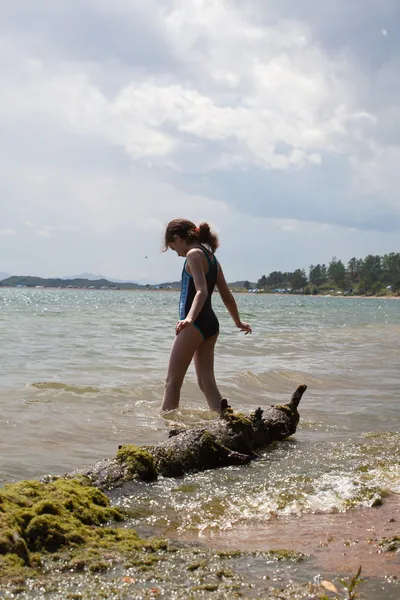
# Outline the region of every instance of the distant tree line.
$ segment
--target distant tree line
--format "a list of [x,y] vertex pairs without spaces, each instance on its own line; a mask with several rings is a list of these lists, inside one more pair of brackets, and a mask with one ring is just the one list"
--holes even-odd
[[382,295],[390,291],[396,294],[400,294],[400,253],[390,253],[383,256],[375,255],[368,255],[363,259],[351,258],[346,266],[340,259],[333,257],[328,266],[324,264],[310,265],[307,275],[305,269],[297,269],[293,272],[274,271],[267,276],[263,275],[257,282],[257,288],[266,291],[283,290],[308,294],[317,294],[332,290],[348,294],[373,295]]

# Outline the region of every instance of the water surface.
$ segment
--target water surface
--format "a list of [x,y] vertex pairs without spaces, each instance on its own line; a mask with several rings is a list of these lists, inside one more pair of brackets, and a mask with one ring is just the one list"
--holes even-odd
[[[144,531],[158,531],[173,536],[204,536],[253,523],[318,513],[333,514],[371,505],[385,493],[400,493],[399,395],[400,381],[400,303],[396,300],[305,297],[244,294],[236,296],[243,319],[249,321],[255,330],[252,336],[243,336],[234,327],[218,296],[214,303],[222,327],[217,349],[216,372],[221,391],[234,407],[245,411],[286,401],[300,382],[309,385],[300,405],[301,423],[295,436],[266,450],[260,460],[245,468],[230,468],[188,476],[182,481],[162,479],[151,485],[136,485],[114,494],[113,502],[136,509],[134,524]],[[84,467],[105,456],[114,455],[119,443],[149,444],[165,439],[170,426],[197,424],[212,418],[197,387],[194,370],[190,369],[182,392],[181,409],[167,417],[159,415],[164,379],[177,316],[178,295],[173,292],[133,292],[84,290],[0,289],[0,402],[1,408],[0,483]]]

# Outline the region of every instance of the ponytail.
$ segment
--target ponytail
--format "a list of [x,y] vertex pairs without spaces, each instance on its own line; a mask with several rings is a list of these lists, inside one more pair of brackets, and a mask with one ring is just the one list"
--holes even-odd
[[175,236],[177,236],[189,243],[197,241],[201,244],[207,245],[214,254],[219,245],[218,236],[212,232],[208,223],[203,221],[197,228],[193,222],[183,219],[175,219],[167,225],[165,233],[165,250],[168,250],[168,244],[174,241]]
[[206,222],[202,222],[196,230],[197,236],[200,243],[209,246],[213,253],[218,249],[219,243],[218,236],[210,230],[210,225]]

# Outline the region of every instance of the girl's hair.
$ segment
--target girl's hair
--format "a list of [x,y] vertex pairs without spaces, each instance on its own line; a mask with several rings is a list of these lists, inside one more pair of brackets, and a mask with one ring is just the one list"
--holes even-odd
[[165,233],[165,250],[168,250],[168,244],[174,242],[175,235],[189,243],[198,242],[198,243],[207,245],[214,253],[219,245],[218,236],[210,230],[210,227],[207,222],[201,222],[198,228],[192,221],[181,219],[175,219],[168,223]]

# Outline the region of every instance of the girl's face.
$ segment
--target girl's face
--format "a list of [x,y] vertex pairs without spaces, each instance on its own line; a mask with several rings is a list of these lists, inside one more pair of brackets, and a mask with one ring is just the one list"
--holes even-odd
[[184,257],[188,254],[189,248],[185,240],[184,240],[178,236],[174,236],[174,241],[168,244],[168,247],[172,250],[176,252],[180,257]]

